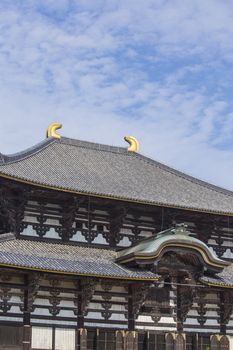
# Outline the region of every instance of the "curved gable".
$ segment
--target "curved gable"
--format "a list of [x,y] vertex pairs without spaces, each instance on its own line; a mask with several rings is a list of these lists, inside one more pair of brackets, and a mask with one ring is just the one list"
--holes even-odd
[[194,255],[198,260],[200,264],[204,266],[207,270],[217,272],[221,271],[225,267],[229,265],[229,263],[218,258],[209,248],[205,243],[194,237],[190,236],[190,232],[186,230],[185,225],[177,225],[176,229],[170,229],[160,233],[160,234],[141,241],[132,247],[121,250],[118,254],[117,262],[125,264],[129,263],[138,265],[143,264],[152,264],[161,260],[165,253],[171,252],[180,255],[186,252],[188,254]]

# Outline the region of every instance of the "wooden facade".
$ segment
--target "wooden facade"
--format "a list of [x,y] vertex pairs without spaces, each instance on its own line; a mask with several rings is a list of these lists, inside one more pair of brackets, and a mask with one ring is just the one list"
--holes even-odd
[[[0,350],[95,350],[127,349],[186,350],[230,349],[230,340],[233,333],[233,271],[231,275],[231,263],[233,259],[233,215],[159,205],[146,204],[88,194],[74,193],[48,188],[0,175]],[[198,254],[183,247],[181,256],[172,248],[166,248],[166,253],[157,261],[136,265],[112,263],[122,270],[122,276],[114,275],[96,258],[96,270],[89,266],[88,257],[82,256],[86,251],[91,256],[97,249],[100,255],[115,254],[120,250],[136,245],[144,239],[152,237],[156,240],[158,234],[181,224],[191,233],[191,237],[205,243],[209,250],[220,261],[228,262],[227,273],[219,271],[208,273],[205,261],[201,264]],[[59,264],[67,264],[67,269],[62,271]],[[77,260],[82,269],[76,272]],[[79,255],[77,247],[85,249]],[[152,275],[142,275],[147,269]]]

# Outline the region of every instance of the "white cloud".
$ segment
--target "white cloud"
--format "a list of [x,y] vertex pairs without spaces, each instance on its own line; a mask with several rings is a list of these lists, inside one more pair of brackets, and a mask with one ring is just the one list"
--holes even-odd
[[141,142],[142,152],[195,175],[225,186],[233,188],[231,172],[233,161],[233,147],[230,141],[233,127],[232,104],[229,94],[232,84],[228,70],[231,65],[233,50],[232,38],[233,30],[233,2],[209,1],[111,1],[91,1],[31,1],[20,2],[3,1],[0,5],[0,90],[1,124],[0,150],[4,153],[16,151],[32,145],[44,137],[44,130],[49,122],[56,120],[61,121],[64,127],[61,133],[67,136],[105,143],[124,145],[123,135],[133,133]]

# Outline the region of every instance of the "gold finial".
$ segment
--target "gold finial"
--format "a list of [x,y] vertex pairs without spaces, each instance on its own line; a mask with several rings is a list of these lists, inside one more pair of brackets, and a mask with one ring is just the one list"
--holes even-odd
[[129,145],[128,150],[130,152],[138,152],[139,150],[139,143],[135,137],[131,136],[126,136],[125,135],[124,140],[129,143],[130,147]]
[[46,131],[46,136],[47,138],[51,137],[59,139],[62,137],[60,135],[56,133],[56,130],[60,129],[62,126],[62,124],[58,123],[54,122],[56,123],[53,123],[49,124],[49,125]]

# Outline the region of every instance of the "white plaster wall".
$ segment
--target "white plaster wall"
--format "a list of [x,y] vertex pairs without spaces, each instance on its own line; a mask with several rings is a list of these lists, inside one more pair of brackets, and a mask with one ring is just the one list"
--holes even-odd
[[43,349],[52,349],[52,328],[46,327],[32,327],[32,348]]
[[230,337],[230,350],[233,350],[233,337]]
[[75,330],[71,329],[63,329],[57,328],[55,332],[55,348],[59,350],[75,350]]

